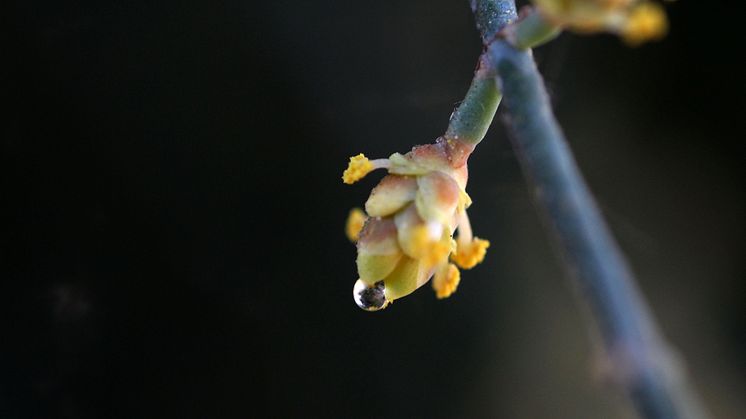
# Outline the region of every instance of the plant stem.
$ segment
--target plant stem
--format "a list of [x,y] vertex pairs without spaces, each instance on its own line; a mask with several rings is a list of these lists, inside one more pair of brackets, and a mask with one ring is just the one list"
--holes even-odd
[[[492,67],[483,54],[480,58],[476,72],[465,98],[452,115],[444,137],[449,140],[454,140],[473,145],[478,144],[484,137],[491,124],[501,99]],[[516,18],[515,7],[511,4],[492,1],[470,0],[479,32],[485,45],[495,37],[498,32]]]
[[470,0],[470,4],[475,17],[477,29],[479,30],[482,40],[485,45],[494,39],[498,32],[515,20],[517,16],[516,10],[514,2],[489,0]]
[[626,389],[642,418],[698,418],[705,417],[693,393],[689,391],[677,358],[665,343],[646,304],[636,286],[631,272],[578,169],[571,152],[552,112],[543,83],[530,53],[516,50],[505,42],[494,42],[489,48],[505,97],[506,110],[513,144],[537,204],[543,209],[546,222],[555,234],[569,270],[590,307],[602,337],[612,379]]
[[[514,147],[536,202],[543,211],[547,224],[554,232],[568,268],[591,312],[602,338],[611,378],[625,389],[641,417],[648,418],[702,418],[706,416],[695,395],[691,390],[676,356],[664,341],[646,304],[635,284],[633,276],[578,169],[571,152],[552,112],[544,85],[530,52],[517,49],[506,40],[495,36],[516,17],[514,0],[472,0],[471,4],[486,50],[467,96],[452,118],[446,136],[463,135],[463,140],[476,144],[481,140],[493,116],[500,97],[496,90],[499,86],[505,97],[506,113]],[[497,86],[486,82],[483,78],[496,75]]]
[[536,10],[526,7],[521,14],[521,19],[506,28],[506,40],[518,49],[534,48],[552,40],[558,36],[561,32],[561,27],[545,19],[543,15]]
[[[485,55],[482,55],[470,87],[464,99],[451,116],[444,138],[457,141],[475,146],[483,139],[491,124],[501,99],[501,95],[496,82],[493,66],[489,63]],[[471,0],[477,27],[485,45],[494,40],[498,33],[505,28],[509,29],[507,36],[509,41],[521,50],[542,44],[556,37],[560,31],[559,27],[550,24],[533,9],[521,19],[516,21],[516,11],[514,5],[506,2]]]
[[494,73],[486,71],[486,67],[480,59],[480,65],[464,100],[454,112],[451,117],[448,127],[444,136],[446,139],[459,141],[469,144],[476,145],[483,139],[493,119],[501,99]]

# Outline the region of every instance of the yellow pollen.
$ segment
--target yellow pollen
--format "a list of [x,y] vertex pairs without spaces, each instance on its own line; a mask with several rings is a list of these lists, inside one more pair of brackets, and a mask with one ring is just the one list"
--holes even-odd
[[425,265],[429,267],[436,266],[446,260],[451,250],[450,247],[450,240],[447,244],[442,241],[437,242],[432,242],[428,250],[423,256],[422,260]]
[[438,299],[443,299],[452,295],[456,290],[460,282],[460,272],[454,264],[447,264],[444,268],[439,270],[435,275],[432,282],[432,285]]
[[344,184],[353,184],[361,179],[374,169],[374,165],[362,153],[350,158],[348,168],[344,172],[342,177]]
[[472,241],[464,244],[458,244],[456,252],[452,254],[451,259],[460,267],[464,269],[470,269],[483,261],[486,254],[486,250],[490,245],[489,241],[475,237]]
[[350,241],[355,242],[359,239],[359,235],[367,219],[366,215],[361,209],[357,208],[353,208],[349,213],[346,222],[345,231],[347,236]]
[[622,31],[622,36],[625,42],[630,45],[635,46],[649,40],[654,40],[662,38],[666,33],[668,29],[667,19],[663,8],[656,4],[652,3],[642,3],[637,6],[630,12],[625,25]]

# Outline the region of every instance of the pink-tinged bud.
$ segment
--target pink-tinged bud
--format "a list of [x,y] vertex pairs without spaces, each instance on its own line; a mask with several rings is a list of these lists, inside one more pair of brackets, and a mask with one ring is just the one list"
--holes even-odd
[[380,255],[368,254],[364,252],[358,252],[357,263],[358,273],[362,281],[368,285],[372,285],[386,277],[395,269],[402,257],[402,253],[387,255]]
[[391,215],[399,211],[405,206],[415,199],[417,192],[417,182],[414,177],[394,175],[388,175],[382,179],[380,183],[373,189],[365,205],[366,212],[371,216],[376,217],[383,217]]
[[446,149],[441,143],[436,144],[429,144],[414,147],[410,152],[403,155],[396,152],[388,158],[392,165],[389,168],[389,172],[395,174],[420,176],[433,171],[449,171],[453,169],[450,163]]
[[396,227],[392,219],[370,218],[361,232],[358,247],[357,267],[360,279],[368,285],[372,285],[388,276],[396,267],[402,256],[398,243]]
[[373,217],[368,219],[359,235],[357,246],[359,250],[375,254],[391,254],[399,251],[397,240],[397,230],[395,224],[392,219],[388,218]]
[[417,183],[418,189],[415,203],[419,216],[427,222],[436,222],[442,225],[446,225],[451,226],[453,223],[461,192],[460,188],[454,179],[442,172],[435,171],[417,178]]
[[404,257],[400,262],[397,267],[384,281],[386,300],[392,301],[405,296],[413,292],[429,279],[431,273],[423,269],[419,261],[415,259]]
[[426,224],[418,214],[415,206],[411,205],[404,210],[396,214],[394,218],[398,237],[398,242],[401,248],[407,256],[418,259],[424,257],[425,253],[429,250],[431,244],[437,241],[442,237],[443,231],[443,226],[437,222]]

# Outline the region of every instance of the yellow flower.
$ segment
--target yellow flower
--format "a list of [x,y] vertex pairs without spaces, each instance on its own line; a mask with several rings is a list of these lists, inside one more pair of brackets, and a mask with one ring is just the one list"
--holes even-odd
[[597,32],[610,32],[621,36],[629,45],[636,45],[649,40],[659,39],[667,32],[667,21],[665,13],[662,7],[647,0],[532,0],[545,20],[578,32],[592,33]]
[[[470,145],[439,139],[436,143],[416,147],[404,155],[396,153],[388,158],[370,161],[361,154],[350,159],[350,164],[343,177],[345,183],[355,182],[374,169],[386,168],[388,173],[372,191],[365,205],[366,215],[353,211],[348,218],[347,233],[351,239],[356,239],[358,251],[357,264],[359,278],[352,290],[354,299],[361,308],[372,311],[384,308],[390,303],[413,292],[431,279],[438,298],[446,298],[455,291],[460,280],[459,269],[448,261],[450,257],[466,261],[461,267],[471,268],[483,259],[488,242],[473,238],[466,210],[472,202],[465,190],[468,174],[466,160],[473,149]],[[459,236],[455,243],[452,236],[458,230]]]

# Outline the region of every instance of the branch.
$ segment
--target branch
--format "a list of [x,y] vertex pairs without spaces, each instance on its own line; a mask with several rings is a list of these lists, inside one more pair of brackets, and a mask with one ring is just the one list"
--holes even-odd
[[[465,98],[450,118],[449,125],[444,136],[448,140],[455,140],[474,146],[482,140],[491,124],[501,99],[494,72],[484,53],[480,58],[473,80]],[[503,2],[472,0],[471,5],[474,12],[475,20],[484,44],[488,43],[501,30],[516,18],[515,6],[507,2]]]
[[[444,138],[476,146],[484,137],[491,124],[502,97],[498,88],[493,67],[488,61],[484,53],[479,60],[476,72],[465,98],[451,116]],[[479,30],[483,42],[486,46],[495,39],[501,31],[506,30],[506,35],[512,44],[522,49],[539,45],[556,37],[560,31],[559,27],[551,24],[532,10],[517,20],[515,5],[511,2],[471,0],[471,4],[475,17],[476,25]]]
[[[591,308],[596,325],[600,331],[612,378],[625,389],[641,417],[648,418],[705,418],[706,414],[688,384],[677,357],[664,341],[646,304],[635,284],[634,278],[578,169],[571,152],[552,112],[546,91],[530,52],[517,49],[506,40],[494,37],[507,20],[515,19],[515,6],[513,0],[472,0],[472,7],[477,17],[477,25],[487,46],[479,73],[495,74],[507,107],[506,114],[513,144],[536,203],[543,211],[547,224],[553,231],[572,277],[577,284],[585,301]],[[499,19],[491,20],[479,16],[491,16]],[[456,113],[466,106],[467,100]]]

